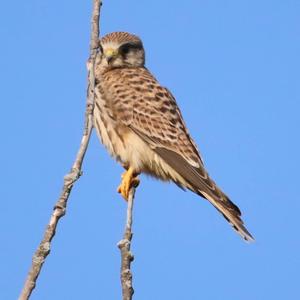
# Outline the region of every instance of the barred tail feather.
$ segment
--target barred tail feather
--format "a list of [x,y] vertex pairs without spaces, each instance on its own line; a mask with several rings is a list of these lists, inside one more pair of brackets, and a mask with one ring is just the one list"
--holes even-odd
[[163,148],[157,148],[153,150],[171,167],[187,182],[176,183],[191,190],[211,202],[213,206],[217,209],[232,226],[235,231],[246,241],[254,241],[254,239],[245,226],[241,218],[241,213],[238,207],[220,190],[212,179],[208,175],[202,164],[200,167],[195,167],[188,163],[185,158],[173,151]]
[[[236,207],[227,197],[228,202],[226,206],[220,201],[215,200],[214,198],[198,190],[198,194],[205,197],[206,199],[210,201],[215,208],[219,211],[230,224],[237,233],[245,240],[249,242],[253,242],[254,240],[253,236],[250,233],[246,228],[240,216],[241,216],[240,209],[236,210],[235,208]],[[229,203],[234,205],[235,206],[233,209],[229,209],[228,206]]]

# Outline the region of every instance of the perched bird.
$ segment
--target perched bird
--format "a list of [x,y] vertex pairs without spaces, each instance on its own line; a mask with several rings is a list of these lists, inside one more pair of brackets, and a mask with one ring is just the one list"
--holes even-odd
[[124,32],[113,32],[103,37],[100,41],[101,50],[96,60],[95,74],[96,80],[96,99],[94,111],[94,125],[101,140],[112,156],[123,165],[126,170],[122,177],[122,182],[118,190],[126,200],[131,187],[139,182],[137,176],[141,173],[145,173],[165,181],[172,181],[182,188],[186,188],[201,196],[211,202],[215,207],[245,240],[250,241],[254,239],[243,224],[240,210],[218,187],[205,170],[204,165],[196,145],[189,133],[175,99],[169,90],[160,84],[145,66],[145,53],[141,39],[135,35]]

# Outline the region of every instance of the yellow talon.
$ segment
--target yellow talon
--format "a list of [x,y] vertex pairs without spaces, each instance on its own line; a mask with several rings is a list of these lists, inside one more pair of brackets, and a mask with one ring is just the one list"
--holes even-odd
[[121,193],[121,194],[126,201],[127,201],[129,196],[129,192],[132,187],[137,187],[139,183],[140,182],[138,178],[131,167],[128,170],[121,175],[122,180],[120,185],[118,188],[118,192]]

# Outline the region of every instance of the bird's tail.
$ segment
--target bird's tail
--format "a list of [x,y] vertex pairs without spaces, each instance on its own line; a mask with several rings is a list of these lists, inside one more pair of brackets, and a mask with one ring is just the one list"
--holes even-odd
[[245,241],[254,241],[253,237],[245,227],[241,217],[241,213],[238,207],[219,189],[215,183],[209,176],[202,164],[198,167],[191,165],[187,160],[177,153],[163,148],[156,148],[155,151],[158,155],[182,177],[184,181],[173,179],[176,184],[182,187],[186,187],[192,191],[205,198],[212,203],[217,210],[222,213],[225,218]]
[[231,225],[236,232],[245,240],[249,242],[255,241],[254,240],[254,238],[246,228],[241,218],[241,214],[240,210],[227,196],[216,187],[216,189],[218,189],[218,193],[221,196],[222,200],[214,195],[209,195],[202,191],[198,191],[197,193],[205,198],[210,201],[213,205],[224,217]]

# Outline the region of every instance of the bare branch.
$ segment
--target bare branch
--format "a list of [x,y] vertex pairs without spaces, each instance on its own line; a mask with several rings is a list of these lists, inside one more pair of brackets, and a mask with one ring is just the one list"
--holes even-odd
[[121,279],[123,300],[131,300],[133,295],[134,291],[132,284],[132,280],[131,263],[133,261],[134,257],[130,250],[131,246],[132,234],[132,218],[134,198],[135,193],[135,189],[136,188],[132,187],[129,194],[128,200],[127,213],[127,217],[124,235],[122,240],[118,244],[121,254]]
[[64,178],[64,183],[60,197],[56,203],[48,225],[47,226],[43,239],[40,244],[33,257],[31,267],[28,274],[23,288],[19,297],[19,300],[28,300],[31,294],[36,285],[36,282],[44,262],[50,252],[51,241],[54,236],[59,219],[64,216],[66,212],[67,202],[74,184],[82,174],[81,169],[83,161],[89,142],[93,126],[93,112],[95,93],[94,91],[95,87],[95,82],[94,67],[98,49],[99,39],[99,19],[102,2],[101,0],[94,0],[93,3],[92,24],[90,48],[90,57],[87,65],[88,71],[88,83],[84,130],[83,135],[79,149],[71,170]]

